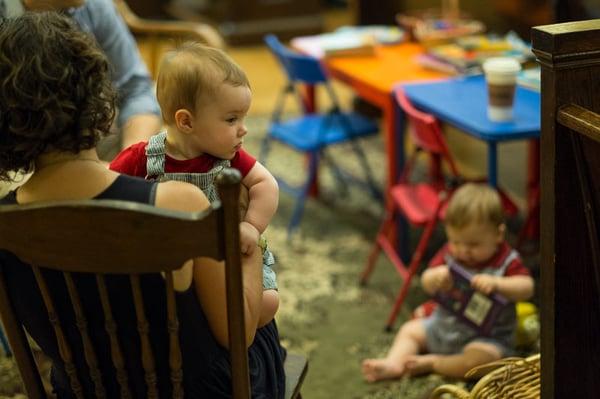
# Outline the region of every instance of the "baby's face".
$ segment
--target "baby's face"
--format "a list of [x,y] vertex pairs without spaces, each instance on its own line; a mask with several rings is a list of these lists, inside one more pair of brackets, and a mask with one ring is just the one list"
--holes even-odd
[[245,86],[233,86],[224,82],[215,91],[214,98],[201,100],[194,112],[192,137],[189,143],[198,155],[205,153],[221,159],[232,159],[242,146],[244,136],[248,133],[245,123],[245,118],[250,107],[252,97],[250,89]]
[[504,237],[505,225],[495,226],[484,223],[472,223],[460,228],[455,228],[450,226],[446,226],[446,232],[448,239],[448,245],[450,254],[456,258],[458,262],[467,267],[471,267],[476,266],[491,259],[495,254]]

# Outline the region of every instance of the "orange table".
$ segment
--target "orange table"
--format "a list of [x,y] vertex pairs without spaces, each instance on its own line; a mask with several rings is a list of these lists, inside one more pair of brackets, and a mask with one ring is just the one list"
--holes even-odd
[[[414,43],[403,43],[395,45],[383,45],[376,47],[374,56],[356,56],[324,58],[322,62],[332,77],[348,85],[362,98],[380,108],[383,114],[385,141],[385,146],[387,154],[387,187],[393,185],[404,160],[403,140],[404,134],[403,114],[397,106],[393,96],[393,88],[399,83],[433,80],[447,78],[448,74],[424,68],[415,61],[416,56],[425,52],[424,46]],[[305,53],[315,55],[314,39],[309,36],[296,38],[291,41],[291,47]]]

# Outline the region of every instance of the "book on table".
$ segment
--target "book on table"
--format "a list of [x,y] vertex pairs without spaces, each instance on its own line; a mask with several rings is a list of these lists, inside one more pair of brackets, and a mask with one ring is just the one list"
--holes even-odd
[[353,56],[366,56],[373,55],[377,45],[393,44],[401,41],[403,37],[403,32],[398,27],[378,25],[369,25],[367,26],[347,26],[341,27],[332,32],[309,36],[299,37],[292,40],[292,44],[296,47],[304,48],[309,54],[319,58],[324,57]]
[[453,280],[453,286],[448,292],[439,292],[434,295],[434,300],[449,311],[457,316],[460,321],[473,328],[478,331],[481,335],[489,335],[496,319],[503,309],[509,302],[505,297],[497,293],[486,295],[476,290],[471,287],[471,280],[474,275],[456,262],[449,262],[448,266]]
[[538,66],[536,67],[524,69],[520,71],[517,77],[517,84],[522,87],[523,87],[539,92],[541,91],[541,68]]

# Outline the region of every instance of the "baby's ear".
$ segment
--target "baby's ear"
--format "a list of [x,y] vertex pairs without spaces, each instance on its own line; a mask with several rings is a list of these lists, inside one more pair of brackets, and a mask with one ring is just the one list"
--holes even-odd
[[180,109],[175,112],[175,124],[178,130],[184,133],[188,133],[192,131],[193,125],[193,116],[189,110],[185,109]]

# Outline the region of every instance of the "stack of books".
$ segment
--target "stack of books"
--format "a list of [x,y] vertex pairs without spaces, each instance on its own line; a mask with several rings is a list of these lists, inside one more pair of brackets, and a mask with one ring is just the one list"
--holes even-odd
[[482,72],[481,66],[485,60],[492,57],[513,57],[521,63],[524,63],[534,58],[529,45],[523,42],[515,33],[511,32],[503,37],[499,37],[488,35],[480,35],[468,36],[457,39],[453,42],[430,47],[426,53],[421,55],[417,58],[417,62],[426,67],[446,72],[452,74],[473,74]]

